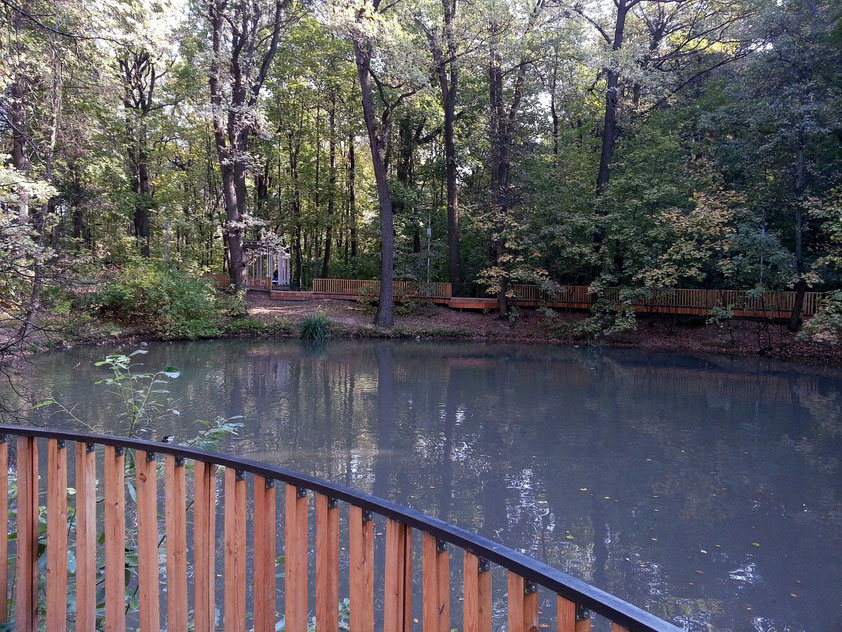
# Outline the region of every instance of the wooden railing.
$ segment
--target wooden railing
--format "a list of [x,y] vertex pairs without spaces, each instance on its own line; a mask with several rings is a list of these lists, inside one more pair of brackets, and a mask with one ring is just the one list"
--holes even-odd
[[[9,540],[0,538],[0,616],[6,621],[6,596],[13,600],[16,631],[35,632],[43,616],[48,631],[64,630],[72,617],[78,630],[124,631],[127,624],[127,587],[138,592],[139,604],[128,620],[144,632],[159,631],[163,619],[170,632],[187,632],[191,617],[195,632],[211,632],[216,629],[216,577],[222,577],[222,623],[226,632],[273,632],[278,618],[276,583],[276,513],[279,495],[284,510],[284,619],[286,632],[307,632],[309,623],[308,581],[315,580],[315,625],[318,632],[337,632],[339,619],[339,562],[341,539],[347,544],[351,631],[373,632],[377,619],[385,632],[409,632],[413,623],[413,533],[421,531],[421,595],[424,632],[450,632],[451,551],[462,549],[464,632],[491,632],[495,612],[492,608],[491,565],[503,566],[507,574],[507,618],[509,632],[535,632],[539,627],[539,585],[555,594],[550,620],[559,632],[585,632],[591,629],[589,610],[610,619],[613,630],[677,632],[678,628],[613,596],[511,549],[416,511],[321,479],[252,461],[149,441],[0,425],[0,469],[10,476],[0,475],[0,520],[8,532],[9,478],[16,478],[15,584],[9,596],[7,577]],[[375,615],[374,515],[386,518],[382,611]],[[224,471],[223,569],[215,569],[218,471]],[[97,535],[97,460],[104,461],[103,510],[104,533]],[[75,454],[75,517],[68,522],[68,452]],[[315,502],[315,565],[308,564],[308,513],[313,498]],[[68,600],[68,548],[75,546],[74,600]],[[45,600],[39,605],[39,556],[44,545],[46,559]],[[39,531],[41,481],[46,479],[46,533]],[[39,443],[47,441],[46,475],[39,477]],[[10,467],[7,435],[17,436],[15,465]],[[126,572],[136,555],[127,555],[127,543],[136,543],[137,574]],[[340,503],[347,505],[347,534],[340,536]],[[104,584],[104,611],[97,611],[97,585]],[[187,523],[193,517],[192,554],[188,548]],[[166,611],[161,613],[161,581],[166,585]],[[99,565],[97,546],[101,540],[105,560]],[[252,485],[252,508],[247,509],[248,485]],[[188,504],[188,478],[192,478],[192,503]],[[247,582],[253,584],[252,598],[247,600]],[[247,514],[251,515],[251,539],[247,533]],[[164,564],[159,563],[160,549],[165,548]],[[187,598],[192,581],[192,610]],[[158,491],[163,482],[163,503]]]
[[[244,278],[246,288],[251,289],[268,291],[271,287],[271,279],[259,276],[247,275]],[[221,289],[228,288],[231,283],[231,279],[229,275],[224,273],[214,273],[205,275],[208,278],[212,279],[216,287]]]
[[[669,289],[653,290],[649,298],[632,301],[633,306],[646,310],[670,312],[684,309],[708,312],[714,308],[730,308],[739,312],[773,313],[782,314],[791,312],[795,304],[796,293],[787,291],[772,291],[759,294],[745,290]],[[587,286],[560,286],[558,290],[548,291],[533,285],[512,284],[510,288],[515,302],[533,302],[538,303],[588,305],[593,303],[595,295],[589,294]],[[806,292],[802,312],[804,316],[813,316],[818,308],[821,292]],[[605,290],[603,298],[619,303],[621,299],[621,291],[615,287]]]
[[[348,296],[369,296],[376,298],[379,292],[380,282],[375,280],[321,279],[313,279],[313,293],[322,294]],[[450,298],[452,294],[452,287],[450,283],[437,282],[393,281],[395,299],[406,298]]]

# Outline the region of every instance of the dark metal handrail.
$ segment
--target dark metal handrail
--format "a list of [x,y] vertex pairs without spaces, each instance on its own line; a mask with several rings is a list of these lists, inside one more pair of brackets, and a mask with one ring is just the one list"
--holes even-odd
[[171,444],[146,440],[40,428],[0,425],[0,435],[9,435],[77,442],[141,450],[149,454],[170,455],[245,472],[319,493],[391,519],[429,534],[516,573],[525,579],[541,586],[626,628],[631,632],[679,632],[679,628],[634,605],[520,552],[421,512],[357,490],[316,477],[242,458]]

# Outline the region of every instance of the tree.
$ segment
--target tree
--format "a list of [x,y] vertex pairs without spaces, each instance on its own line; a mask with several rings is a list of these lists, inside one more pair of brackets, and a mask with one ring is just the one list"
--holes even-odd
[[258,99],[278,47],[282,28],[296,17],[285,15],[292,0],[277,0],[269,6],[258,0],[244,0],[236,3],[225,0],[205,0],[206,15],[211,29],[212,55],[209,73],[209,83],[214,135],[222,182],[222,195],[227,219],[225,230],[232,284],[239,290],[244,288],[245,261],[242,247],[243,235],[251,220],[247,210],[246,174],[249,166],[249,139],[259,126]]
[[[410,40],[406,31],[397,19],[381,10],[381,0],[366,0],[355,6],[338,7],[337,22],[351,37],[358,77],[364,121],[368,136],[378,199],[380,224],[380,285],[375,324],[382,327],[390,327],[394,324],[393,307],[394,251],[394,214],[392,192],[390,187],[387,162],[393,113],[403,102],[421,90],[423,78],[418,76],[418,64],[414,62],[417,49]],[[389,77],[381,76],[375,71],[373,61],[384,52],[385,47],[394,56],[390,59],[403,62],[389,69]],[[375,88],[379,99],[379,105],[375,98]]]

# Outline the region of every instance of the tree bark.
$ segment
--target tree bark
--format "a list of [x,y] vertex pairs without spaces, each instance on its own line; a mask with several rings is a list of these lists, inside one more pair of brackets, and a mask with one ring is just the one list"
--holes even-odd
[[[612,162],[618,133],[617,114],[619,99],[619,72],[614,68],[608,68],[605,98],[605,106],[600,161],[596,187],[597,197],[602,195],[610,179]],[[617,11],[612,46],[613,51],[619,51],[623,44],[625,29],[625,24],[628,11],[627,0],[617,0]]]
[[379,301],[374,323],[381,327],[392,327],[394,323],[393,311],[394,245],[394,232],[393,205],[386,164],[386,145],[388,117],[384,117],[383,129],[377,120],[370,75],[371,51],[371,43],[354,40],[354,49],[360,87],[364,118],[368,134],[379,204],[381,242],[380,246],[381,264]]
[[[245,260],[243,251],[244,223],[247,205],[246,173],[247,173],[249,141],[253,126],[249,113],[256,107],[260,93],[277,50],[284,11],[291,0],[275,0],[273,13],[268,22],[270,33],[266,37],[260,28],[261,13],[252,0],[230,4],[225,0],[206,0],[211,31],[213,53],[209,77],[209,83],[215,144],[222,178],[223,202],[226,214],[225,239],[229,253],[229,273],[233,284],[238,291],[245,288]],[[222,60],[227,60],[229,76],[225,78],[230,90],[229,104],[223,103]],[[227,25],[231,25],[230,51],[222,47]],[[262,54],[257,50],[265,45]]]
[[335,94],[331,93],[331,108],[329,112],[329,154],[328,197],[326,219],[326,231],[323,264],[322,267],[322,278],[329,278],[332,242],[332,229],[334,221],[336,178],[336,100]]
[[445,41],[447,48],[447,60],[443,51],[434,38],[430,38],[431,51],[436,65],[436,72],[442,97],[444,120],[443,134],[445,154],[445,172],[448,239],[448,276],[454,296],[459,296],[462,292],[462,285],[460,255],[460,239],[457,174],[457,162],[455,142],[455,113],[459,74],[456,60],[457,54],[456,38],[453,29],[453,21],[457,8],[457,0],[441,0],[443,12]]
[[355,139],[353,133],[349,133],[348,172],[348,197],[350,232],[350,255],[352,259],[358,257],[358,248],[356,224],[356,189],[355,185],[356,173],[355,144]]

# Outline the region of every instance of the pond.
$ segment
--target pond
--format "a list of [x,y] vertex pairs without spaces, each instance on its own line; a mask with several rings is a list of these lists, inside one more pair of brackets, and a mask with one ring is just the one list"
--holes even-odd
[[[168,386],[181,414],[161,422],[155,432],[186,439],[196,433],[196,419],[242,416],[243,432],[224,449],[337,481],[419,509],[523,551],[691,630],[807,632],[842,628],[842,371],[723,356],[697,356],[545,346],[369,341],[335,341],[315,349],[297,341],[226,341],[148,344],[148,355],[136,357],[148,370],[174,364],[182,374]],[[115,349],[87,348],[37,357],[25,376],[38,397],[52,393],[100,432],[120,432],[116,408],[93,382],[105,374],[92,363]]]

